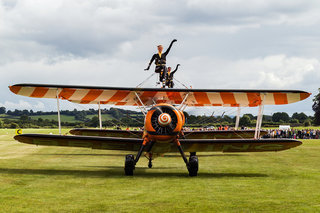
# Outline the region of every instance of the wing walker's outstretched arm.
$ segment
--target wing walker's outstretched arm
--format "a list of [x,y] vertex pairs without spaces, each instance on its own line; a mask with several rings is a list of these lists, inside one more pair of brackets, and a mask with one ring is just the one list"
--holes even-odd
[[145,70],[149,70],[152,63],[155,59],[156,58],[156,54],[154,54],[151,59],[148,66]]
[[172,75],[173,74],[177,71],[179,66],[181,65],[179,64],[178,63],[174,71],[172,71]]
[[172,41],[169,46],[167,50],[166,50],[164,54],[167,55],[171,49],[171,48],[173,44],[173,43],[177,41],[177,39],[176,39],[172,40]]

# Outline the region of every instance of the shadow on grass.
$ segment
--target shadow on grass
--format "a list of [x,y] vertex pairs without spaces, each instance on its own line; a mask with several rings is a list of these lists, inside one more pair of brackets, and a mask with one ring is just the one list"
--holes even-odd
[[[128,177],[124,175],[123,167],[116,167],[112,169],[102,170],[74,170],[52,169],[20,169],[0,168],[0,174],[9,174],[32,175],[36,175],[57,176],[65,176],[63,175],[69,176],[91,178],[112,178],[116,177],[123,178],[131,178],[133,177]],[[174,178],[178,177],[183,178],[190,178],[187,171],[183,172],[165,172],[161,171],[157,172],[153,170],[148,169],[146,173],[147,168],[136,168],[134,178],[153,178],[157,177]],[[198,176],[193,178],[231,178],[236,177],[240,178],[243,177],[247,178],[262,177],[269,177],[265,174],[255,173],[204,173],[200,171]]]
[[[124,154],[95,154],[83,153],[85,154],[79,153],[74,154],[72,153],[69,154],[65,153],[57,153],[49,154],[51,153],[46,154],[36,153],[32,155],[36,155],[53,156],[101,156],[118,157],[125,157],[126,153]],[[197,154],[197,155],[199,158],[204,157],[227,157],[242,156],[246,156],[246,154]],[[170,154],[168,155],[166,154],[163,156],[160,157],[180,157],[181,159],[181,155],[174,154]],[[187,156],[189,156],[188,154]]]

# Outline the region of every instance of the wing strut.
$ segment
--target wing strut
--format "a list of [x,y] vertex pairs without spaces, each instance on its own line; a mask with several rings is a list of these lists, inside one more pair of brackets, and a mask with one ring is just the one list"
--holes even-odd
[[265,96],[263,93],[262,97],[263,95],[263,100],[262,98],[261,102],[259,106],[257,120],[256,122],[255,137],[253,138],[258,139],[259,139],[260,135],[260,133],[262,122],[263,114],[264,106],[264,102]]
[[139,108],[146,117],[146,114],[147,110],[145,106],[141,100],[138,94],[135,92],[135,94],[140,103],[144,110],[145,111],[141,110],[141,109],[139,105],[140,104],[137,104]]
[[178,109],[183,111],[187,105],[187,104],[184,103],[186,102],[189,95],[189,91],[185,96],[179,107],[180,108]]
[[241,110],[240,105],[237,109],[237,113],[235,126],[235,130],[238,130],[239,126],[240,116],[240,112]]
[[57,105],[58,119],[59,133],[61,136],[61,121],[60,110],[59,95],[59,89],[57,89],[56,93]]
[[99,124],[100,129],[102,129],[102,120],[101,113],[100,100],[98,103],[98,110]]

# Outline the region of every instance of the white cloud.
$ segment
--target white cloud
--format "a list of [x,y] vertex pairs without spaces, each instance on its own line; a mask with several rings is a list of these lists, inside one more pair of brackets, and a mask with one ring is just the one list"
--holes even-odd
[[37,101],[34,103],[26,102],[28,101],[19,100],[18,102],[14,102],[6,101],[4,103],[0,103],[0,106],[6,107],[8,109],[15,109],[24,110],[24,109],[36,111],[44,111],[46,109],[44,104],[42,102],[38,101]]
[[[172,66],[178,63],[183,64],[176,75],[178,79],[195,88],[256,88],[301,89],[313,92],[319,87],[319,57],[320,39],[318,35],[320,31],[320,2],[315,0],[308,1],[298,0],[279,1],[231,0],[210,0],[168,1],[154,2],[143,0],[132,1],[107,0],[96,1],[82,0],[2,0],[0,4],[0,84],[0,95],[3,101],[15,103],[17,97],[8,92],[8,85],[25,82],[40,83],[73,84],[116,86],[136,86],[152,73],[143,71],[155,50],[155,46],[160,43],[167,45],[174,38],[178,39],[168,58],[168,64]],[[298,107],[309,110],[311,101]],[[34,99],[30,99],[31,106],[41,108],[36,103]],[[154,86],[155,78],[145,86]],[[12,107],[16,106],[8,103]]]

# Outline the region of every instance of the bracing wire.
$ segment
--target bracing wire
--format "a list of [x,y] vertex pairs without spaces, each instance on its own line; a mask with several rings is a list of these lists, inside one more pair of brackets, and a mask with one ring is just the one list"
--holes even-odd
[[174,76],[174,80],[178,82],[180,84],[187,89],[189,89],[186,85],[181,82],[176,78]]
[[138,85],[136,87],[138,88],[142,86],[144,84],[152,77],[156,74],[155,72],[153,73],[147,78]]

